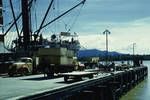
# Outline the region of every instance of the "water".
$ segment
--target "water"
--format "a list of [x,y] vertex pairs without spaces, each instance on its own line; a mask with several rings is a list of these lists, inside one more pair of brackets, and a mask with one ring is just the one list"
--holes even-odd
[[144,61],[144,65],[147,65],[148,66],[148,70],[149,74],[148,72],[148,77],[143,81],[131,90],[119,100],[150,100],[150,61]]

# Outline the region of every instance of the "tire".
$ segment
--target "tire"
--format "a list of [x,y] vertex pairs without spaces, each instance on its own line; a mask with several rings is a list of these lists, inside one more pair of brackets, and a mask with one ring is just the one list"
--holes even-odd
[[28,75],[29,72],[27,68],[23,68],[23,75]]
[[9,69],[8,75],[11,77],[13,77],[15,75],[16,71],[16,67],[11,67],[13,68]]
[[90,74],[89,79],[93,78],[93,75],[91,75]]
[[68,82],[68,76],[64,76],[64,81],[67,82]]
[[19,70],[18,68],[18,73],[23,76],[28,74],[29,72],[27,68],[20,68]]
[[14,73],[10,72],[8,73],[9,77],[13,77],[14,75]]

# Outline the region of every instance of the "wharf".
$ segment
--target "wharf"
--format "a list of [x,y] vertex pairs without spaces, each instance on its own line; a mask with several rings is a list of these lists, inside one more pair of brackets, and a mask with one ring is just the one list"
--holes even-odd
[[[22,100],[30,99],[34,100],[39,99],[52,99],[50,100],[60,99],[65,100],[72,99],[76,100],[80,98],[81,99],[85,99],[89,97],[90,97],[90,100],[96,100],[100,99],[104,100],[108,99],[112,100],[116,100],[125,92],[126,92],[141,81],[144,80],[148,73],[147,72],[147,67],[138,67],[129,70],[123,71],[119,71],[108,73],[99,73],[92,78],[91,79],[87,78],[83,78],[83,80],[81,81],[72,81],[64,82],[64,78],[60,77],[52,79],[44,78],[44,75],[36,75],[20,77],[0,77],[0,87],[1,91],[0,94],[0,98],[1,100],[6,99],[24,99]],[[106,95],[104,94],[109,94],[105,98]],[[93,92],[95,91],[100,91],[98,92]]]

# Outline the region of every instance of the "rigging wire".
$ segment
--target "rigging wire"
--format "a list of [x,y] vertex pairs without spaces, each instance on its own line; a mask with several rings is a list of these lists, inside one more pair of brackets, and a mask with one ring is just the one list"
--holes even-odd
[[[12,33],[15,28],[13,27],[11,32],[8,34],[7,35],[5,34],[4,48],[8,50],[8,49],[12,48],[9,46],[11,46],[12,40],[15,38],[13,37],[17,37],[16,34],[17,36],[16,32]],[[7,0],[7,3],[6,1],[4,2],[4,7],[5,15],[3,16],[11,16],[6,14],[10,14],[11,9],[10,11],[11,7],[13,11],[13,8],[14,10],[14,8],[18,10],[18,9],[14,7],[18,7],[20,6],[16,6],[16,2],[17,3],[17,5],[19,0],[18,0],[11,2],[10,0],[10,2]],[[8,29],[6,28],[9,27],[14,21],[15,20],[8,19],[6,20],[5,18],[5,22],[6,22],[8,23],[5,23],[4,28],[4,29]],[[14,13],[13,17],[14,16],[18,13],[20,12],[15,10],[12,12]],[[7,21],[11,20],[10,22],[7,22]],[[13,3],[13,5],[10,4]],[[5,4],[9,4],[7,5],[5,5]],[[17,22],[16,23],[17,25]]]
[[[6,10],[6,8],[10,9],[10,4],[8,2],[10,1],[6,0],[3,0],[3,8],[5,8]],[[21,0],[12,0],[14,4],[15,4],[19,3],[17,2]]]
[[[59,2],[61,1],[57,0],[57,17],[59,15],[60,11],[60,3]],[[57,22],[58,23],[57,25],[58,31],[60,27],[59,26],[60,21],[58,19]]]
[[[19,27],[18,26],[19,30],[21,26],[21,21],[22,23],[21,19],[19,19],[21,16],[21,7],[20,3],[21,5],[20,0],[15,0],[17,1],[12,0],[14,1],[12,2],[15,10],[15,14],[17,17],[16,16],[16,21],[12,20],[10,24],[9,22],[8,28],[8,30],[6,26],[6,28],[7,30],[4,35],[5,35],[5,41],[4,45],[5,49],[8,49],[6,50],[10,51],[10,49],[12,46],[13,39],[14,41],[18,36],[16,33],[16,31],[14,27],[14,23],[17,23]],[[11,7],[9,5],[9,10],[8,8],[6,9],[9,13],[11,11]],[[7,4],[9,4],[8,0],[6,1],[8,2],[4,2]],[[19,35],[21,32],[20,30],[20,32]],[[9,20],[11,20],[10,18]]]
[[[16,39],[18,35],[17,36],[16,32],[10,32],[10,34],[8,34],[5,36],[5,40],[6,40],[4,43],[4,48],[8,50],[13,49],[11,48],[12,42],[13,41],[15,37]],[[14,30],[14,27],[13,28]]]
[[35,6],[34,5],[35,13],[35,27],[36,31],[38,26],[37,25],[37,8],[36,10],[37,7],[36,0],[34,0]]
[[[53,6],[53,10],[54,12],[53,16],[55,19],[56,15],[56,6],[55,8],[56,2],[58,0],[55,0],[52,6]],[[57,31],[56,27],[57,21],[55,21],[54,24],[54,34],[56,34],[56,29]]]
[[43,19],[40,25],[38,30],[36,32],[37,37],[38,36],[43,26],[48,14],[49,14],[49,12],[54,2],[54,0],[51,0],[51,1],[46,11]]
[[[22,25],[22,20],[20,19],[21,20],[18,19],[17,23],[20,25],[18,25],[19,29],[21,29],[19,34],[21,35],[22,29],[21,25],[22,27],[21,23]],[[18,18],[21,12],[21,0],[18,0],[19,4],[17,5],[19,5],[19,9],[20,11],[18,13],[16,18]]]
[[[13,22],[4,34],[4,35],[8,35],[7,34],[11,29],[13,26],[15,22],[14,20]],[[22,14],[22,11],[16,19],[16,21],[18,21]],[[30,1],[32,2],[29,2],[29,6],[30,4],[31,5],[33,0]],[[31,6],[28,7],[30,8]]]
[[44,25],[38,30],[34,31],[37,32],[46,27],[52,23],[59,19],[63,16],[67,14],[69,12],[76,8],[80,5],[85,3],[85,0],[82,1],[76,5],[64,12],[60,15],[54,19]]
[[[58,15],[59,17],[60,11],[60,3],[59,2],[61,1],[57,0],[55,2],[55,6],[54,4],[55,8],[56,9],[52,9],[54,10],[54,14],[53,19],[57,17]],[[56,20],[54,23],[55,35],[57,33],[60,27],[59,28],[60,20]]]
[[[3,8],[2,9],[3,13],[3,17],[8,16],[9,16],[8,13],[9,15],[8,10],[9,8],[10,10],[10,3],[9,5],[8,0],[7,1],[5,0],[3,2]],[[6,28],[14,21],[12,20],[10,21],[6,20],[8,21],[3,21],[3,31],[5,31],[5,27]],[[3,20],[5,20],[4,18]],[[7,4],[7,5],[6,6],[6,4]]]
[[[28,15],[29,19],[29,33],[33,34],[32,33],[33,29],[31,19],[31,14],[32,4],[27,6],[31,6],[31,8],[27,9],[29,10],[28,14],[29,12],[29,17]],[[31,0],[28,1],[31,2]],[[28,4],[29,4],[29,3],[28,2]]]
[[[77,10],[75,15],[72,15],[70,19],[66,22],[64,20],[66,19],[62,19],[61,22],[64,24],[66,32],[70,32],[73,28],[75,24],[77,21],[77,20],[81,13],[83,6],[82,4],[81,7],[78,9]],[[70,15],[68,14],[64,16]],[[73,17],[72,18],[72,16],[73,16]]]
[[[9,1],[10,4],[13,17],[14,20],[16,20],[15,12],[14,9],[13,4],[11,0],[9,0],[10,2]],[[18,36],[19,36],[19,31],[17,22],[15,22],[15,25]]]
[[[4,16],[10,16],[10,9],[11,9],[11,7],[10,4],[8,0],[3,0],[3,11],[4,13],[3,14],[5,14]],[[7,22],[7,23],[4,23],[5,25],[4,26],[7,26],[9,23],[13,23],[13,20],[10,19],[8,20],[8,19],[6,20],[4,19],[5,21],[4,22]],[[15,7],[16,5],[14,5],[14,4],[17,4],[18,5],[18,3],[20,0],[16,0],[15,1],[13,0],[13,4]],[[10,22],[9,20],[11,20]],[[9,21],[8,23],[7,21]],[[19,5],[20,8],[20,5]]]
[[78,12],[77,16],[75,16],[75,18],[72,24],[68,30],[67,32],[70,32],[73,28],[75,24],[77,21],[77,20],[81,13],[81,11],[83,7],[83,5],[81,5],[81,7]]

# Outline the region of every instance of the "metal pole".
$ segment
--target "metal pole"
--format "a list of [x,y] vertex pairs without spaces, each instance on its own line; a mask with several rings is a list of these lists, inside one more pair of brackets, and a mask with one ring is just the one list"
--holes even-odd
[[133,57],[132,55],[133,59],[133,66],[135,66],[135,47],[136,43],[133,43]]
[[106,64],[108,64],[108,33],[106,33]]
[[108,34],[110,34],[110,31],[106,29],[106,30],[102,33],[106,35],[106,65],[108,65]]
[[133,43],[133,57],[135,54],[135,47],[136,43]]

